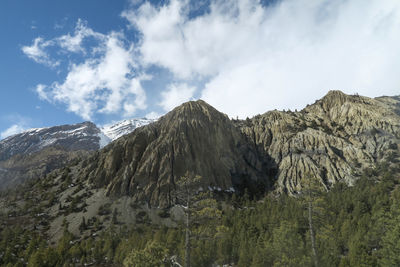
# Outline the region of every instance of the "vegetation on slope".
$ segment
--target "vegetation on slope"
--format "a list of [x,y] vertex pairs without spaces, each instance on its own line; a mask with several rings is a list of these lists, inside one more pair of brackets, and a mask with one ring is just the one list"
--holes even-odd
[[[367,169],[354,186],[348,187],[342,183],[336,184],[330,192],[321,192],[312,199],[313,209],[312,213],[314,225],[317,257],[320,266],[398,266],[400,262],[399,243],[400,207],[399,168],[384,162],[373,169]],[[216,217],[200,224],[193,224],[192,233],[191,266],[210,266],[214,264],[230,264],[234,266],[314,266],[309,229],[308,212],[308,198],[300,196],[294,197],[268,195],[260,200],[252,200],[246,194],[239,199],[234,195],[219,203],[218,208],[222,213],[222,217]],[[45,235],[23,227],[20,221],[13,221],[13,217],[3,213],[0,238],[0,265],[5,266],[62,266],[92,264],[99,266],[121,266],[125,263],[130,266],[170,266],[171,257],[182,264],[185,256],[185,235],[184,226],[166,228],[145,223],[132,226],[118,224],[115,220],[111,227],[97,236],[95,235],[82,239],[69,233],[66,226],[62,239],[55,245],[50,245]],[[209,233],[208,238],[204,238],[196,233]]]

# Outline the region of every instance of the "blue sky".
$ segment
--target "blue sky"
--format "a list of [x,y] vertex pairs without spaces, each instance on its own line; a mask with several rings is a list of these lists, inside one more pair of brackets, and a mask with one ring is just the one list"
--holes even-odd
[[0,132],[13,125],[19,125],[23,128],[48,126],[53,125],[79,122],[84,120],[76,114],[65,111],[65,107],[61,105],[54,105],[48,102],[40,100],[35,90],[36,85],[40,83],[50,83],[56,80],[62,79],[65,74],[65,70],[54,70],[30,60],[21,50],[22,46],[31,44],[32,40],[39,36],[50,38],[73,31],[78,19],[89,21],[92,28],[101,32],[107,32],[125,27],[120,16],[121,11],[128,5],[126,1],[91,0],[53,1],[46,0],[31,1],[27,0],[23,1],[3,0],[0,4],[0,32],[2,39],[0,46],[0,88],[1,92],[0,103]]
[[400,2],[396,0],[340,0],[336,1],[282,0],[266,1],[244,0],[196,1],[84,0],[53,1],[49,0],[1,0],[0,5],[0,93],[0,139],[28,128],[74,123],[89,120],[101,125],[126,118],[159,116],[185,101],[202,98],[229,116],[245,118],[274,109],[300,109],[333,89],[370,96],[400,95],[400,50]]

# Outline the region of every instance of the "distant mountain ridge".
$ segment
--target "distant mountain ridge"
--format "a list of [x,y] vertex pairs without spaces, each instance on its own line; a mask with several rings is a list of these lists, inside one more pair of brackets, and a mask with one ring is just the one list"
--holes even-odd
[[126,120],[100,128],[91,122],[86,122],[70,125],[65,125],[50,127],[30,129],[21,133],[10,136],[0,141],[0,189],[8,187],[19,183],[27,179],[40,176],[56,168],[62,167],[75,159],[81,158],[105,146],[116,139],[126,134],[131,132],[137,128],[154,121],[146,119],[133,119]]
[[5,160],[17,154],[30,154],[38,152],[48,146],[60,146],[67,150],[85,150],[89,151],[99,149],[98,144],[100,140],[99,136],[100,132],[96,125],[90,122],[85,122],[72,125],[66,125],[42,128],[31,129],[15,135],[6,138],[0,141],[0,160]]
[[129,119],[120,121],[100,127],[91,122],[86,122],[74,124],[40,128],[33,128],[0,140],[0,161],[7,159],[17,154],[29,154],[37,152],[49,146],[60,146],[68,150],[85,150],[89,151],[96,150],[106,145],[122,136],[132,132],[137,128],[156,121],[155,119],[149,119],[144,118],[140,119]]
[[[298,112],[286,111],[270,111],[246,120],[232,120],[203,101],[189,102],[175,109],[157,121],[148,119],[134,119],[121,121],[101,128],[90,122],[29,130],[0,141],[0,178],[4,185],[18,165],[18,177],[25,170],[31,173],[33,168],[31,163],[24,169],[20,156],[28,163],[32,157],[38,163],[43,153],[40,171],[34,171],[30,177],[44,174],[77,157],[81,158],[115,141],[112,145],[101,151],[97,158],[90,163],[90,171],[83,175],[98,185],[107,185],[109,193],[135,195],[134,187],[145,188],[149,195],[142,195],[139,199],[152,199],[153,203],[162,203],[167,206],[174,202],[170,195],[161,201],[153,194],[154,186],[160,190],[157,195],[163,194],[164,187],[172,193],[174,185],[174,179],[178,179],[184,169],[200,174],[210,181],[209,186],[227,190],[243,183],[247,174],[253,177],[248,181],[261,181],[266,185],[274,184],[277,190],[294,194],[301,191],[306,174],[314,176],[328,189],[338,181],[344,181],[349,184],[353,183],[361,168],[366,168],[379,161],[395,155],[399,145],[400,127],[399,113],[400,101],[399,96],[371,98],[357,95],[347,95],[340,91],[330,91],[326,96]],[[130,135],[137,127],[142,129]],[[243,147],[238,150],[232,148],[236,146]],[[243,157],[245,163],[239,163]],[[220,135],[229,139],[224,140]]]

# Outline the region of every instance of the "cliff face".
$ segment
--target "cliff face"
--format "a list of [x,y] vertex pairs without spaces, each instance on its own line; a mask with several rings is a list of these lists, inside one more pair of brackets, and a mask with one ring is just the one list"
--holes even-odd
[[269,190],[273,188],[278,192],[287,192],[294,195],[303,189],[304,181],[311,176],[317,178],[327,190],[335,183],[342,181],[350,185],[360,176],[362,169],[373,166],[382,160],[398,161],[400,137],[400,118],[398,110],[400,101],[398,97],[384,97],[373,99],[356,95],[347,95],[339,91],[331,91],[326,96],[298,112],[271,111],[247,120],[232,120],[202,101],[188,102],[178,107],[154,123],[140,128],[111,144],[83,164],[81,176],[98,187],[106,187],[109,195],[130,195],[136,201],[144,201],[157,206],[168,206],[174,204],[175,181],[184,175],[186,171],[202,176],[202,187],[218,190],[231,190],[241,191],[246,187],[253,192]]
[[217,190],[241,190],[245,187],[255,191],[264,191],[272,181],[268,157],[258,155],[256,150],[250,145],[245,137],[226,115],[219,112],[202,100],[194,102],[188,102],[178,107],[154,123],[137,129],[133,133],[119,139],[101,151],[93,158],[84,164],[83,176],[100,187],[105,186],[110,195],[131,195],[134,200],[147,202],[153,205],[165,207],[171,205],[175,202],[175,182],[188,172],[202,176],[202,187]]
[[362,169],[384,159],[396,160],[399,150],[400,130],[399,97],[384,97],[373,99],[356,95],[347,95],[339,91],[330,91],[325,97],[299,112],[290,112],[272,111],[255,117],[245,122],[237,121],[236,124],[253,144],[257,147],[258,153],[265,153],[274,159],[278,169],[276,189],[281,192],[286,191],[292,194],[301,190],[303,186],[302,181],[310,175],[318,178],[327,189],[339,181],[344,181],[348,184],[352,184]]

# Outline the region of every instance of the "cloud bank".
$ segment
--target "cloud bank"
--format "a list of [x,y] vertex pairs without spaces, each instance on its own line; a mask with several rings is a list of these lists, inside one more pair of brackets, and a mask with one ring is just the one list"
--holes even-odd
[[272,6],[264,7],[258,1],[242,0],[212,1],[209,12],[196,18],[189,18],[187,2],[172,0],[168,6],[156,7],[146,2],[139,9],[124,12],[123,16],[143,34],[140,50],[144,64],[161,66],[169,70],[177,77],[184,80],[190,80],[199,76],[209,78],[201,92],[201,98],[232,116],[250,116],[275,108],[300,108],[326,93],[329,89],[339,89],[351,93],[356,92],[371,96],[399,93],[400,77],[396,73],[400,66],[400,2],[395,0],[391,1],[370,0],[334,1],[283,0]]
[[[121,15],[128,23],[131,29],[120,35],[113,33],[104,35],[91,31],[84,25],[79,26],[74,34],[53,41],[69,52],[82,53],[79,45],[88,35],[101,41],[100,58],[91,58],[80,64],[72,65],[66,79],[60,83],[56,82],[45,89],[39,86],[37,91],[42,98],[67,103],[69,110],[90,118],[94,112],[106,113],[122,111],[132,115],[139,109],[146,109],[146,89],[141,86],[142,79],[151,67],[161,68],[171,74],[163,92],[158,92],[159,106],[166,110],[191,98],[198,96],[232,117],[238,116],[242,118],[264,112],[271,109],[301,108],[333,89],[370,96],[399,94],[400,78],[398,72],[400,65],[400,2],[396,0],[342,0],[336,1],[282,0],[266,7],[256,0],[235,0],[211,1],[209,9],[194,18],[191,14],[191,1],[170,0],[166,5],[156,6],[146,2],[123,11]],[[25,48],[24,52],[33,59],[44,65],[50,58],[40,52],[49,44],[41,39],[36,39],[31,47]],[[138,41],[126,46],[123,35],[139,34]]]

